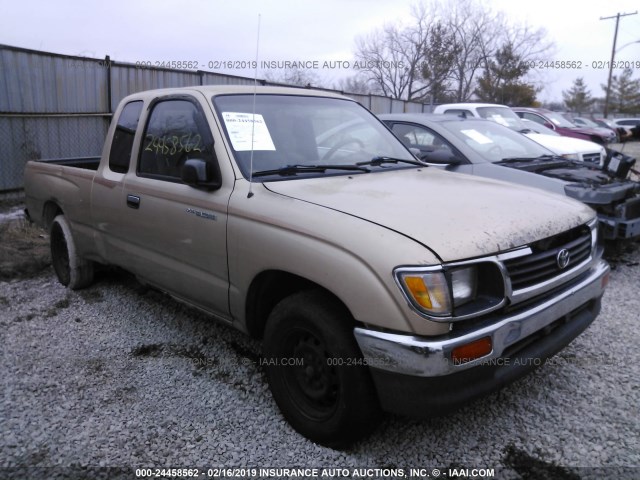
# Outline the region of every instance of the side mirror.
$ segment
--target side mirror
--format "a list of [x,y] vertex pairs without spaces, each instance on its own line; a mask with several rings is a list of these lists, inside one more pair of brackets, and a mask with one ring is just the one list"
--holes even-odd
[[550,129],[555,130],[555,126],[550,122],[544,122],[544,126]]
[[463,163],[464,161],[463,159],[457,156],[451,151],[442,149],[438,149],[438,150],[422,152],[418,157],[425,162],[437,164],[456,165]]
[[[221,180],[219,170],[212,168],[211,164],[201,159],[188,159],[184,164],[181,171],[181,177],[183,182],[193,187],[202,188],[209,190],[219,189],[221,185]],[[215,172],[211,170],[216,170]]]

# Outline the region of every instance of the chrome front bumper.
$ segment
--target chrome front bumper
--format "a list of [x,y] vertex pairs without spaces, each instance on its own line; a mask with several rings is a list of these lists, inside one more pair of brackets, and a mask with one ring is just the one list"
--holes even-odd
[[[557,320],[570,314],[589,302],[600,298],[604,291],[604,278],[609,272],[609,266],[604,260],[598,260],[593,267],[577,281],[558,291],[554,295],[513,314],[497,318],[489,325],[458,336],[449,335],[432,339],[410,335],[389,333],[362,328],[355,328],[354,333],[367,365],[390,372],[420,377],[435,377],[453,374],[476,366],[490,364],[500,359],[507,348],[543,329]],[[456,363],[451,360],[451,353],[453,349],[484,337],[491,337],[493,348],[491,353],[481,358],[465,363]]]

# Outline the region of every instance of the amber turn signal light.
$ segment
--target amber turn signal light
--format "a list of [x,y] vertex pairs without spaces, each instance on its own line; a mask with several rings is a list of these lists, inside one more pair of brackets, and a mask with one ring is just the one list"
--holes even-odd
[[485,337],[460,346],[452,350],[451,358],[454,364],[461,364],[469,362],[485,356],[492,352],[492,342],[491,337]]

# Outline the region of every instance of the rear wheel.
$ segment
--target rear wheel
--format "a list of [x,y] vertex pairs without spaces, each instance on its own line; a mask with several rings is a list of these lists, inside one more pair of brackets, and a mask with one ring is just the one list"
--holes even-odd
[[353,322],[349,313],[335,298],[321,291],[305,291],[293,295],[283,300],[275,307],[268,320],[265,332],[264,348],[267,376],[274,399],[287,421],[299,432],[311,440],[324,445],[335,447],[347,446],[365,435],[374,428],[380,416],[376,393],[367,367],[363,365],[362,357],[353,334]]
[[52,261],[53,266],[59,281],[63,285],[73,289],[78,289],[86,287],[92,283],[94,274],[93,262],[80,257],[77,252],[75,243],[73,239],[69,225],[64,215],[58,215],[53,220],[50,231],[50,241]]

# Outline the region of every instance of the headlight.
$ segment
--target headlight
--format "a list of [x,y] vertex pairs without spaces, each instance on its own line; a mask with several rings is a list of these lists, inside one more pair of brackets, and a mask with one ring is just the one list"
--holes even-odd
[[477,291],[477,269],[473,267],[460,268],[447,272],[442,271],[424,272],[399,272],[398,277],[401,285],[406,295],[413,305],[426,314],[440,316],[448,316],[452,314],[452,309],[460,306],[474,299]]
[[472,300],[475,298],[477,290],[477,269],[474,267],[468,267],[455,270],[451,272],[452,298],[453,296],[454,307],[459,307]]
[[428,318],[438,321],[450,321],[473,317],[500,308],[506,302],[505,287],[505,278],[497,261],[485,261],[467,262],[431,267],[401,267],[395,270],[395,278],[405,297],[413,308],[419,313]]
[[569,160],[580,160],[579,155],[576,153],[572,153],[574,154],[563,154],[562,157]]

